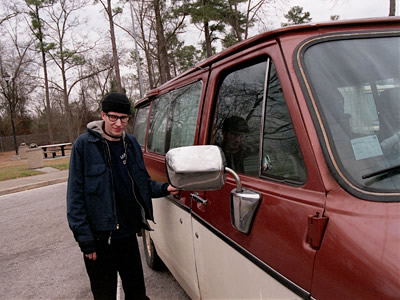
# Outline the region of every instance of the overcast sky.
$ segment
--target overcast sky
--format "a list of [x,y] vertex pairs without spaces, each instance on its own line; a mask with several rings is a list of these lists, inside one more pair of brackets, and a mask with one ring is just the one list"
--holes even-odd
[[[329,21],[332,15],[339,15],[340,20],[377,17],[384,17],[389,15],[389,0],[283,0],[278,2],[279,4],[274,11],[270,11],[267,22],[268,30],[280,27],[282,22],[287,22],[283,15],[287,13],[292,6],[302,6],[304,12],[309,12],[313,22]],[[193,30],[192,34],[188,34],[191,38],[186,38],[186,42],[192,39],[196,41],[203,38],[203,34],[198,31]],[[400,6],[400,0],[396,0],[396,16],[399,16]],[[253,28],[258,32],[260,32],[260,28]],[[186,28],[190,31],[192,29]]]
[[[273,6],[275,10],[268,9],[269,16],[264,20],[268,28],[254,28],[253,34],[280,27],[282,22],[288,21],[283,16],[292,7],[297,5],[303,7],[303,11],[309,11],[313,22],[329,21],[331,15],[339,15],[341,20],[362,18],[381,17],[389,16],[389,0],[276,0],[277,4]],[[90,6],[87,9],[87,15],[92,28],[100,28],[108,30],[108,23],[102,13],[102,7],[98,4],[96,7]],[[184,39],[186,44],[197,44],[199,40],[203,39],[203,33],[197,30],[193,26],[186,27],[187,33]],[[129,28],[131,22],[129,6],[126,5],[124,11],[122,22]],[[396,16],[400,15],[400,0],[396,0]],[[120,29],[116,29],[120,39],[122,38],[121,33],[123,34]],[[127,41],[131,41],[130,37]],[[113,2],[118,3],[115,0]]]
[[[289,4],[286,11],[290,9],[290,7],[297,5],[303,7],[304,11],[310,12],[313,22],[324,21],[329,20],[331,15],[339,15],[341,20],[347,19],[362,18],[379,17],[388,16],[389,12],[389,0],[289,0]],[[396,14],[398,16],[400,1],[396,0]]]
[[[329,21],[331,15],[339,15],[341,20],[359,18],[381,17],[388,16],[389,12],[389,0],[280,0],[282,1],[276,0],[279,4],[275,12],[271,12],[271,21],[274,25],[274,27],[279,27],[281,22],[285,22],[287,20],[282,16],[287,13],[290,8],[297,5],[303,7],[304,11],[310,12],[312,18],[312,22]],[[103,18],[95,18],[90,21],[98,24],[98,26],[108,25]],[[92,5],[89,9],[91,10],[90,16],[98,15],[101,8],[99,4],[94,10]],[[399,16],[400,6],[400,0],[396,0],[396,16]],[[129,6],[125,6],[124,15],[130,16]]]

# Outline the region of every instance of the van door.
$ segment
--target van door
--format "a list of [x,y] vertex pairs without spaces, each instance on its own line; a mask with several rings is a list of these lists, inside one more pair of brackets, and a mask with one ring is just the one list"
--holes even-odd
[[258,208],[250,218],[251,227],[248,232],[243,232],[232,224],[231,216],[237,213],[231,200],[231,191],[237,187],[235,181],[230,175],[223,189],[216,191],[192,192],[192,210],[195,253],[200,290],[202,299],[223,299],[301,298],[308,297],[311,286],[314,259],[318,246],[311,223],[323,216],[325,194],[291,84],[279,47],[275,42],[268,42],[245,54],[241,53],[228,58],[213,66],[211,73],[206,106],[210,113],[205,116],[203,125],[207,128],[208,135],[201,137],[200,143],[219,145],[224,151],[228,166],[237,172],[244,188],[259,194],[261,199]]
[[[208,76],[208,70],[202,70],[180,82],[174,82],[165,93],[155,98],[152,103],[146,147],[144,158],[147,170],[155,181],[168,182],[164,163],[165,159],[164,154],[171,148],[193,145],[198,142],[199,119],[199,113],[202,107]],[[168,196],[162,199],[152,199],[155,224],[151,224],[154,230],[149,233],[156,249],[157,253],[180,284],[192,299],[200,299],[195,263],[192,233],[192,226],[190,210],[190,197],[188,192],[182,192],[179,197]]]

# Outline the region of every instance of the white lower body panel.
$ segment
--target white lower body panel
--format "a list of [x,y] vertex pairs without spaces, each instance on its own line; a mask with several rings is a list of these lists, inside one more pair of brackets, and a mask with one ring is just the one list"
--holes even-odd
[[193,246],[191,216],[189,212],[181,208],[167,199],[163,198],[153,199],[153,206],[154,216],[156,224],[152,224],[153,231],[150,234],[158,254],[173,275],[189,296],[193,299],[200,299],[197,279]]
[[243,255],[226,243],[193,218],[193,225],[195,252],[198,277],[201,295],[202,299],[303,299],[283,285]]

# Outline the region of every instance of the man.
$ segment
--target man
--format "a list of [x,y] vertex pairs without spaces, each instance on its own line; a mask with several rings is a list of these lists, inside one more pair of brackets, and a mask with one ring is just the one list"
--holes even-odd
[[177,190],[166,183],[162,184],[150,179],[145,167],[140,146],[134,136],[125,132],[131,111],[131,104],[127,97],[120,93],[111,93],[102,100],[102,120],[92,122],[87,125],[88,131],[80,136],[75,142],[72,149],[70,161],[67,197],[67,216],[70,227],[84,255],[84,260],[87,272],[89,276],[92,291],[95,299],[115,299],[117,286],[117,271],[120,275],[126,299],[147,299],[142,268],[136,234],[142,228],[150,230],[148,220],[153,220],[151,198],[177,194]]
[[249,131],[247,123],[242,117],[236,116],[232,116],[224,120],[222,131],[223,140],[220,146],[224,153],[228,167],[238,172],[243,173],[245,172],[244,167],[244,159],[248,154],[243,144],[244,139],[248,132]]

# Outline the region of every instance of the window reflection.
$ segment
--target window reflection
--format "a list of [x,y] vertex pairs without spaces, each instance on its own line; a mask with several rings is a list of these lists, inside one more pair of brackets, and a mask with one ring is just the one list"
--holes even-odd
[[267,62],[262,62],[232,72],[225,76],[219,88],[212,133],[211,143],[220,146],[224,152],[227,162],[227,166],[240,173],[254,176],[258,176],[259,166],[259,150],[262,110]]
[[[219,88],[211,142],[220,146],[224,152],[228,166],[239,173],[257,177],[261,175],[271,178],[284,179],[296,183],[305,181],[306,173],[304,164],[279,80],[273,62],[265,61],[237,70],[233,71],[224,77]],[[270,62],[267,89],[267,93],[265,93],[267,67]],[[262,122],[265,118],[264,132],[261,136]],[[262,115],[264,101],[266,103],[264,118]],[[262,153],[260,153],[260,140],[262,136]],[[264,100],[264,94],[267,94],[266,100]]]
[[150,126],[148,136],[148,146],[147,144],[148,151],[157,153],[161,154],[165,154],[166,129],[168,117],[169,101],[169,95],[168,94],[159,97],[153,101],[153,105],[151,113]]
[[400,139],[398,135],[400,130],[400,37],[390,37],[388,38],[349,39],[330,41],[314,45],[305,51],[304,58],[305,69],[313,90],[313,93],[329,139],[328,144],[343,175],[356,186],[365,190],[386,192],[390,191],[397,192],[400,186],[400,175],[397,169],[374,176],[362,178],[366,175],[395,166],[400,164]]
[[170,149],[178,147],[193,145],[194,141],[199,107],[201,93],[202,87],[202,83],[199,81],[195,83],[179,89],[173,92],[172,112],[172,116],[170,124],[171,128],[170,146],[168,148]]
[[194,144],[197,121],[199,107],[202,88],[202,82],[198,81],[189,85],[180,88],[158,97],[153,101],[148,138],[148,151],[161,154],[165,154],[171,148],[186,146]]
[[281,179],[291,180],[295,182],[305,182],[306,178],[306,172],[304,163],[290,116],[279,79],[276,72],[275,65],[271,63],[269,74],[265,121],[263,137],[263,147],[262,170],[262,175],[275,177]]
[[149,113],[149,106],[137,109],[133,133],[141,146],[144,146],[147,126],[147,122]]

